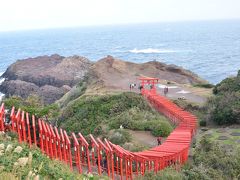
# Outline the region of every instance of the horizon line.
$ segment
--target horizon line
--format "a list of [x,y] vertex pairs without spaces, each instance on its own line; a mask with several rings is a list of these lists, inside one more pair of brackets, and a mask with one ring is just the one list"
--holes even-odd
[[122,26],[133,25],[156,24],[173,23],[178,23],[195,22],[203,22],[220,21],[229,21],[240,20],[240,18],[223,18],[219,19],[204,19],[190,20],[192,19],[186,20],[176,20],[162,21],[144,22],[134,22],[126,23],[104,24],[86,25],[68,26],[60,26],[52,27],[32,28],[28,28],[12,30],[5,30],[1,31],[0,29],[0,33],[12,33],[17,32],[34,31],[39,31],[59,29],[67,29],[84,28],[101,27],[105,27]]

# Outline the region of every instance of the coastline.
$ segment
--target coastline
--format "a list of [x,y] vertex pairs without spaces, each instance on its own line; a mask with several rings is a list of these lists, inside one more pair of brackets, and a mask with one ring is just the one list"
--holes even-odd
[[[5,80],[5,78],[1,78],[1,77],[4,72],[0,72],[0,86]],[[0,102],[2,102],[2,100],[5,95],[6,94],[4,94],[0,92]]]

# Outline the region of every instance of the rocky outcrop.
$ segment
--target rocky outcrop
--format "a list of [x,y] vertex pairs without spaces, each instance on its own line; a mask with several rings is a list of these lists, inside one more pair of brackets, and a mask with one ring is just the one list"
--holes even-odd
[[92,64],[88,59],[79,56],[65,57],[57,55],[50,56],[43,56],[21,60],[19,60],[15,63],[10,66],[2,76],[5,80],[0,87],[0,91],[7,95],[17,95],[25,98],[31,94],[39,95],[46,104],[52,103],[61,97],[72,87],[81,80],[89,69]]
[[207,82],[202,79],[195,74],[190,71],[184,69],[180,67],[173,65],[169,65],[156,61],[152,61],[144,63],[139,64],[125,61],[115,58],[111,56],[107,56],[107,57],[102,59],[97,62],[89,69],[96,74],[96,79],[109,89],[124,90],[129,90],[128,83],[137,83],[139,82],[138,78],[143,76],[150,77],[155,77],[161,79],[159,80],[164,80],[174,82],[181,84],[187,84],[202,83]]
[[22,60],[20,60],[10,66],[2,76],[2,77],[7,79],[0,86],[0,91],[7,95],[17,95],[25,98],[31,94],[35,94],[41,97],[46,104],[52,103],[61,98],[66,93],[88,73],[88,92],[100,92],[97,90],[105,89],[109,91],[115,90],[119,91],[123,90],[124,91],[129,90],[129,83],[137,83],[139,82],[138,78],[142,76],[151,77],[156,77],[162,80],[174,82],[181,84],[188,84],[201,83],[206,82],[195,74],[178,66],[170,65],[155,61],[139,64],[125,61],[108,56],[94,63],[90,62],[88,59],[79,56],[65,57],[57,55],[50,56],[44,56]]

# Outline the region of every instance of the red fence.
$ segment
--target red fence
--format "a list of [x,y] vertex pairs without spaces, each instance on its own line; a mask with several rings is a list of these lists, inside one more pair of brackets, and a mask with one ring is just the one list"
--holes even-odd
[[64,162],[70,166],[70,168],[76,167],[80,174],[86,171],[90,173],[94,172],[100,175],[104,172],[112,179],[118,177],[121,179],[133,179],[140,175],[144,175],[145,171],[154,171],[156,172],[163,169],[168,166],[174,166],[177,168],[186,162],[188,158],[188,154],[192,138],[196,131],[197,125],[197,118],[190,113],[183,110],[167,99],[159,95],[152,91],[148,91],[144,90],[143,94],[156,109],[170,119],[174,123],[178,125],[172,133],[171,133],[163,144],[143,152],[130,152],[117,145],[112,143],[106,139],[103,142],[100,138],[95,139],[91,134],[88,142],[81,133],[77,134],[73,133],[69,136],[65,130],[54,127],[41,119],[36,120],[34,115],[31,116],[27,113],[19,109],[17,110],[13,107],[9,116],[10,120],[7,122],[5,115],[4,104],[1,105],[0,110],[0,131],[5,131],[10,130],[18,133],[18,138],[20,143],[23,142],[28,143],[30,147],[34,144],[40,148],[42,152],[52,159],[57,159]]

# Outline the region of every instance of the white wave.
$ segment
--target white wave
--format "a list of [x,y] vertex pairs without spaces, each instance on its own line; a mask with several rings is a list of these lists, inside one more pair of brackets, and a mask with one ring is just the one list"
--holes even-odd
[[[0,102],[1,102],[3,98],[3,97],[6,95],[0,92]],[[0,85],[4,82],[5,78],[0,78]],[[3,73],[5,72],[0,72],[0,77]]]
[[135,48],[131,50],[129,50],[129,52],[134,53],[141,53],[145,54],[160,53],[170,53],[179,52],[178,50],[166,49],[156,49],[152,48],[140,49]]
[[0,92],[0,103],[5,95]]
[[5,78],[0,78],[0,86],[5,80]]

